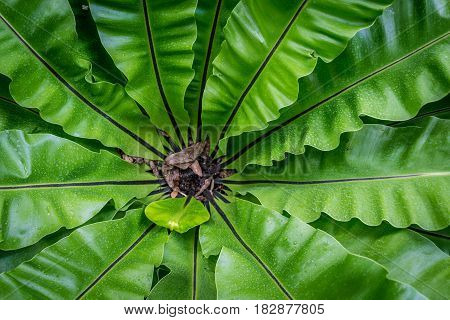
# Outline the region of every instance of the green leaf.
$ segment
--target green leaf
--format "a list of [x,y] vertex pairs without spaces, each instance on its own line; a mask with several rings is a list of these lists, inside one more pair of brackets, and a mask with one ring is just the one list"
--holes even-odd
[[422,298],[420,294],[410,287],[386,278],[386,271],[371,260],[351,254],[329,235],[306,224],[294,217],[288,218],[270,210],[246,201],[236,199],[229,205],[216,204],[210,222],[201,226],[200,237],[203,253],[208,256],[220,254],[216,268],[216,284],[219,299],[374,299],[405,299]]
[[154,266],[159,265],[162,259],[164,244],[167,240],[167,232],[163,229],[150,224],[144,216],[142,210],[135,210],[122,219],[94,224],[78,229],[69,236],[44,250],[30,261],[24,263],[14,270],[0,275],[0,299],[143,299],[150,290]]
[[416,117],[403,121],[398,121],[380,120],[368,117],[362,117],[364,123],[373,124],[381,124],[393,126],[397,127],[402,126],[416,126],[421,125],[423,119],[431,116],[443,119],[450,119],[450,95],[448,95],[442,99],[428,104],[422,107]]
[[112,199],[117,209],[121,207],[134,197],[143,198],[159,184],[152,176],[106,151],[92,152],[70,141],[48,134],[28,134],[14,130],[0,133],[0,148],[2,155],[0,162],[0,196],[1,230],[4,241],[0,243],[0,249],[12,250],[33,244],[46,235],[54,232],[62,227],[73,228],[80,225],[88,220],[103,208],[106,203]]
[[207,259],[202,255],[200,246],[198,240],[198,227],[183,234],[172,232],[164,249],[164,257],[161,264],[169,268],[170,273],[160,280],[152,290],[148,298],[158,300],[193,300],[198,299],[203,300],[216,298],[216,293],[214,277],[214,269],[215,265],[213,259]]
[[184,95],[187,88],[194,75],[192,65],[194,57],[192,47],[196,37],[196,32],[194,14],[197,1],[193,0],[89,0],[92,14],[97,26],[103,44],[113,58],[117,66],[125,75],[128,79],[126,90],[147,112],[158,127],[182,141],[186,138],[187,127],[189,119],[184,107]]
[[396,229],[386,224],[376,227],[369,227],[356,220],[345,223],[335,221],[326,216],[313,223],[313,226],[326,232],[335,238],[347,249],[354,254],[370,258],[383,266],[389,271],[388,278],[410,285],[429,299],[443,299],[448,300],[450,296],[450,288],[447,283],[450,276],[450,257],[441,251],[429,240],[412,231]]
[[10,92],[16,102],[25,107],[39,109],[41,117],[46,121],[61,125],[66,132],[74,136],[100,140],[105,146],[119,147],[129,154],[145,156],[149,158],[162,157],[160,141],[153,126],[142,115],[135,103],[125,92],[121,86],[104,82],[90,83],[85,79],[91,72],[91,63],[85,60],[85,56],[75,50],[80,49],[75,28],[75,20],[69,4],[66,0],[20,1],[5,0],[0,2],[0,72],[11,78]]
[[297,154],[303,153],[306,145],[323,150],[330,150],[337,147],[341,133],[360,130],[363,124],[359,116],[366,115],[374,118],[395,121],[401,121],[414,117],[422,106],[429,102],[441,99],[448,94],[450,85],[450,65],[446,62],[450,59],[449,16],[448,0],[431,1],[425,0],[399,0],[381,16],[371,28],[361,31],[350,42],[347,49],[333,63],[319,63],[314,73],[307,77],[301,78],[299,82],[300,94],[297,102],[283,112],[279,119],[271,123],[267,129],[258,133],[247,134],[231,140],[227,154],[231,159],[225,163],[237,169],[243,168],[247,164],[271,165],[273,160],[283,160],[286,153]]
[[7,101],[0,98],[0,131],[13,130],[21,130],[26,133],[50,133],[59,136],[68,136],[62,129],[61,127],[44,121],[40,118],[38,113],[34,110],[21,107],[11,100]]
[[[52,234],[46,236],[36,243],[30,246],[21,249],[10,251],[6,251],[0,250],[0,274],[15,268],[24,262],[30,260],[44,249],[52,245],[62,239],[70,235],[76,229],[69,229],[61,228],[61,229]],[[99,222],[112,220],[118,211],[113,205],[107,204],[100,212],[90,219],[80,227]]]
[[342,52],[348,41],[361,29],[370,26],[383,9],[392,3],[392,0],[343,0],[339,1],[329,0],[282,0],[278,1],[266,0],[243,0],[236,6],[224,30],[225,40],[215,61],[213,73],[207,82],[204,98],[204,123],[213,145],[226,136],[235,136],[247,131],[259,130],[266,127],[268,122],[279,117],[279,110],[296,102],[299,91],[297,80],[313,71],[319,57],[328,62],[332,60]]
[[52,124],[41,119],[38,112],[33,109],[29,109],[21,107],[12,100],[2,99],[0,96],[0,131],[13,130],[20,130],[26,133],[47,133],[71,140],[93,151],[97,151],[105,148],[101,143],[95,140],[90,140],[74,137],[69,135],[63,131],[62,127]]
[[259,199],[262,205],[280,212],[284,210],[308,222],[318,219],[323,211],[338,221],[347,221],[354,217],[369,225],[379,225],[384,219],[396,227],[403,228],[413,224],[419,224],[423,229],[436,230],[448,226],[450,222],[450,202],[447,194],[450,189],[450,164],[447,160],[450,156],[450,138],[448,131],[450,121],[430,118],[420,127],[395,128],[378,125],[365,125],[361,131],[343,134],[339,148],[326,153],[310,147],[303,155],[289,157],[285,160],[270,167],[249,166],[241,175],[227,181],[234,191],[242,193],[250,192]]
[[[414,124],[415,125],[419,123],[421,119],[431,116],[437,117],[443,119],[450,119],[450,95],[448,95],[442,99],[426,105],[422,108],[417,116],[411,122],[407,121],[400,124],[403,125],[409,124],[410,125]],[[396,122],[390,125],[398,125]]]
[[191,126],[197,134],[197,139],[201,141],[202,133],[202,122],[203,96],[206,82],[212,71],[212,63],[219,52],[221,44],[224,40],[223,29],[233,9],[240,0],[199,0],[195,14],[197,29],[197,38],[193,48],[194,52],[194,61],[193,66],[195,73],[194,78],[187,89],[185,97],[185,107],[189,113],[191,120]]
[[76,20],[76,31],[78,35],[80,48],[78,51],[86,54],[86,58],[92,63],[92,72],[94,76],[94,80],[102,80],[114,83],[126,84],[126,80],[120,70],[115,65],[112,59],[102,45],[98,33],[95,23],[90,13],[88,0],[68,0]]
[[433,232],[428,231],[417,228],[411,228],[411,231],[412,230],[419,233],[423,236],[427,238],[431,241],[439,248],[445,253],[450,256],[450,227],[445,228],[445,229]]
[[190,199],[189,201],[185,198],[179,198],[171,199],[167,199],[156,201],[147,206],[145,210],[146,216],[157,225],[182,233],[209,220],[209,213],[201,202],[195,199]]
[[1,74],[0,75],[0,100],[2,100],[5,102],[12,101],[13,98],[11,96],[9,92],[9,89],[10,79],[5,76]]

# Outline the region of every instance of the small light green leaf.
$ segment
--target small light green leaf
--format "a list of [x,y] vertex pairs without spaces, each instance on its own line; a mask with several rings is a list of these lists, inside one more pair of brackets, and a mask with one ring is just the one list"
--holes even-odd
[[200,225],[209,220],[209,214],[206,209],[202,204],[202,203],[194,199],[187,203],[185,198],[178,198],[174,199],[168,199],[157,201],[151,204],[145,209],[145,213],[148,218],[156,224],[163,227],[183,233],[196,226]]

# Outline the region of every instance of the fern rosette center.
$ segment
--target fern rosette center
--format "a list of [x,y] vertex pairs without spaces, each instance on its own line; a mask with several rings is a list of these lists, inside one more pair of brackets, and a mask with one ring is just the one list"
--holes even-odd
[[210,145],[208,141],[191,143],[182,150],[173,144],[173,150],[161,161],[156,161],[143,158],[130,156],[122,153],[122,158],[130,163],[147,165],[152,169],[147,171],[160,180],[160,188],[155,192],[162,195],[162,199],[149,205],[146,210],[147,217],[158,225],[183,233],[196,226],[208,221],[209,215],[205,207],[209,208],[209,203],[214,197],[228,203],[225,197],[230,190],[222,181],[233,174],[235,170],[223,169],[221,156],[215,158],[210,155]]

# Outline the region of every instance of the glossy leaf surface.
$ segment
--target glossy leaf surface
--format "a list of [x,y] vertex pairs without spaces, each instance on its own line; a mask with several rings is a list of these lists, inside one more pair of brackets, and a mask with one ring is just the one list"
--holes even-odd
[[227,154],[231,159],[231,167],[239,169],[250,163],[270,166],[273,160],[283,160],[286,153],[297,154],[303,153],[306,145],[326,151],[337,148],[341,133],[360,130],[363,124],[359,116],[366,115],[374,118],[395,121],[402,121],[414,117],[424,104],[440,99],[448,94],[450,85],[450,72],[449,63],[450,41],[448,35],[450,23],[448,1],[442,0],[435,1],[421,0],[415,1],[399,0],[381,16],[373,26],[359,32],[349,44],[347,49],[334,61],[328,64],[320,62],[312,74],[299,80],[300,95],[298,101],[283,112],[280,118],[270,124],[268,128],[259,133],[247,134],[231,140]]
[[[86,81],[85,77],[90,73],[91,64],[77,51],[82,47],[74,45],[78,42],[75,27],[75,20],[68,2],[64,0],[29,1],[25,0],[18,1],[4,0],[0,4],[0,72],[12,79],[10,90],[14,100],[24,107],[39,109],[42,118],[47,121],[61,125],[67,133],[77,137],[97,139],[107,146],[118,147],[131,154],[142,155],[157,159],[161,148],[159,138],[150,123],[144,119],[135,102],[128,97],[122,87],[104,82],[92,84]],[[15,13],[22,12],[21,16]]]
[[[91,10],[99,31],[103,44],[113,58],[117,66],[128,78],[127,91],[147,112],[157,127],[168,132],[175,138],[180,138],[183,131],[185,140],[188,121],[188,116],[184,108],[184,96],[186,89],[195,74],[192,69],[193,57],[192,47],[196,37],[194,16],[196,4],[196,0],[89,0]],[[179,127],[179,132],[171,126]]]
[[450,222],[450,202],[446,195],[450,187],[450,167],[447,160],[450,155],[449,121],[429,117],[422,127],[393,128],[379,125],[367,125],[360,131],[343,135],[341,143],[337,149],[325,153],[310,147],[304,155],[291,156],[271,167],[250,166],[232,186],[235,191],[243,193],[249,192],[256,196],[264,206],[281,212],[285,210],[307,222],[316,220],[323,211],[339,221],[347,221],[356,216],[367,225],[379,225],[384,219],[396,227],[403,228],[415,223],[423,228],[436,230],[448,226]]
[[153,202],[145,209],[146,216],[152,221],[158,225],[178,232],[183,233],[196,226],[208,221],[209,217],[209,214],[203,204],[194,198],[187,202],[186,198],[176,198],[174,199],[166,199]]
[[190,115],[192,130],[197,133],[197,139],[201,139],[201,135],[203,102],[203,97],[207,79],[211,74],[213,69],[212,64],[220,50],[221,45],[224,39],[223,29],[233,9],[240,0],[199,0],[197,6],[195,15],[197,27],[197,38],[193,48],[195,55],[193,66],[195,75],[186,92],[185,99],[185,106]]
[[246,201],[237,199],[229,205],[220,205],[219,212],[214,212],[210,222],[202,226],[200,236],[203,252],[208,255],[220,253],[216,268],[216,279],[218,299],[314,299],[318,297],[326,299],[370,299],[421,298],[421,295],[410,287],[387,279],[385,270],[370,260],[351,254],[330,236],[313,228],[293,217],[289,219],[277,213]]
[[[54,244],[60,240],[70,235],[76,229],[71,229],[61,228],[60,230],[46,236],[36,243],[30,246],[18,250],[8,251],[0,250],[0,274],[15,268],[24,262],[32,259],[36,255],[46,248]],[[101,211],[82,225],[83,226],[99,222],[112,220],[118,211],[113,205],[107,204]]]
[[80,42],[77,44],[82,47],[78,50],[85,54],[87,59],[92,63],[92,68],[93,80],[104,80],[113,83],[118,83],[123,84],[127,81],[115,65],[112,59],[102,45],[99,37],[95,23],[91,15],[88,0],[68,0],[76,20],[76,29]]
[[143,214],[142,210],[131,211],[124,219],[90,225],[79,229],[60,241],[44,250],[31,260],[22,264],[16,269],[0,275],[0,298],[5,299],[143,299],[151,287],[153,267],[161,262],[163,253],[163,246],[167,239],[167,234],[165,230],[150,224]]
[[148,298],[159,300],[175,300],[216,299],[216,294],[214,272],[214,260],[205,258],[202,254],[198,238],[198,228],[182,234],[175,232],[171,233],[169,240],[164,250],[164,256],[162,264],[171,270],[152,290]]
[[312,225],[330,234],[352,253],[369,258],[379,263],[389,271],[388,277],[395,280],[411,285],[429,299],[450,299],[450,289],[447,282],[450,277],[450,257],[441,251],[429,240],[411,230],[399,230],[384,224],[378,227],[369,227],[356,220],[345,223],[334,221],[325,215]]
[[17,130],[0,132],[0,147],[2,154],[0,161],[0,195],[1,229],[4,241],[0,243],[0,249],[17,249],[34,243],[44,236],[54,232],[62,227],[73,228],[85,222],[98,212],[109,201],[113,199],[118,209],[134,197],[143,197],[153,190],[157,185],[153,177],[134,166],[103,150],[98,153],[90,151],[70,141],[47,134],[27,134]]
[[388,0],[372,0],[368,1],[350,0],[339,1],[327,0],[283,0],[274,2],[270,0],[243,0],[236,6],[224,30],[225,41],[214,63],[213,75],[208,79],[204,99],[204,123],[209,129],[208,133],[213,145],[224,136],[234,136],[243,132],[261,129],[267,126],[267,122],[278,118],[279,110],[294,103],[299,93],[297,80],[313,71],[319,57],[328,62],[334,59],[345,47],[348,41],[357,31],[370,25],[392,1]]
[[63,138],[71,140],[91,150],[96,151],[105,148],[99,141],[79,138],[71,136],[65,132],[61,126],[49,123],[41,119],[37,110],[21,107],[12,100],[8,100],[0,98],[0,131],[13,130],[20,130],[26,133],[32,134],[39,133],[48,133]]
[[419,229],[415,228],[414,230],[415,232],[419,232],[424,236],[428,238],[431,241],[439,248],[448,255],[450,255],[450,227],[437,231],[433,232],[429,232]]

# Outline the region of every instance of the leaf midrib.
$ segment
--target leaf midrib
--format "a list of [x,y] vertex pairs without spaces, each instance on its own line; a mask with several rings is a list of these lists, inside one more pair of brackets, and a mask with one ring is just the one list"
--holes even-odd
[[182,147],[185,148],[185,143],[181,131],[178,125],[169,103],[165,91],[164,86],[162,82],[158,63],[156,55],[155,45],[153,39],[151,25],[148,10],[147,0],[142,0],[143,10],[146,29],[148,43],[150,54],[151,59],[159,92],[165,109],[168,115],[170,121],[180,142]]
[[445,39],[450,33],[446,32],[412,51],[384,66],[376,70],[353,82],[347,86],[304,110],[288,119],[266,132],[262,134],[257,138],[242,148],[231,157],[223,163],[224,167],[229,165],[235,161],[246,152],[265,139],[269,137],[274,133],[282,129],[287,126],[292,122],[307,114],[328,102],[331,101],[362,83],[365,82],[404,61],[420,53],[424,50]]
[[64,188],[87,187],[112,186],[121,186],[144,185],[160,184],[160,180],[111,180],[109,181],[101,181],[79,182],[55,183],[29,184],[27,185],[20,185],[0,186],[0,191],[22,190],[25,189],[51,189]]
[[224,183],[239,185],[254,184],[279,184],[302,185],[314,185],[325,184],[342,183],[365,182],[372,181],[395,180],[401,180],[417,178],[438,177],[446,176],[450,175],[450,172],[445,171],[441,172],[433,172],[427,173],[409,174],[401,175],[385,176],[363,177],[357,177],[337,179],[321,180],[311,180],[309,181],[305,180],[301,181],[285,180],[262,180],[257,179],[241,180],[223,180]]
[[85,97],[77,90],[61,75],[37,52],[2,14],[0,14],[0,19],[11,31],[16,37],[45,68],[49,71],[52,76],[60,82],[63,86],[65,88],[74,95],[85,105],[108,121],[117,128],[141,144],[153,153],[163,159],[165,158],[164,154],[163,154],[150,144],[142,138],[123,125],[118,122],[90,101]]
[[200,142],[202,138],[202,120],[203,100],[204,92],[206,85],[208,73],[210,66],[210,61],[217,28],[221,11],[223,0],[219,0],[216,7],[215,14],[211,30],[204,64],[202,70],[202,74],[198,104],[199,107],[197,117],[197,129],[196,138],[197,142]]

